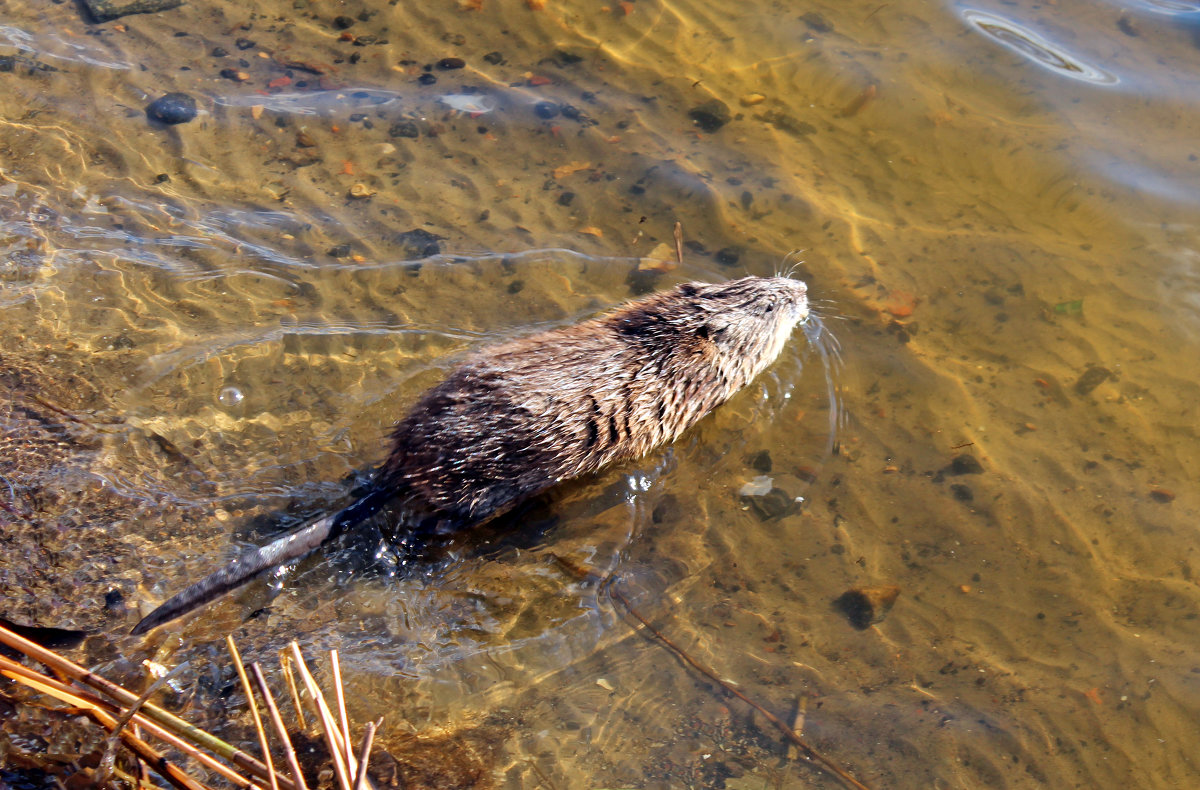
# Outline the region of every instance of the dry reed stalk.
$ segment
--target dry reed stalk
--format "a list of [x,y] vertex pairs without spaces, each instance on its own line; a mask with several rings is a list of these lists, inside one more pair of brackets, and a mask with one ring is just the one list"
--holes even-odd
[[205,785],[193,779],[148,744],[127,731],[118,728],[118,720],[94,702],[69,690],[63,690],[62,684],[49,683],[30,677],[24,673],[13,672],[6,668],[0,673],[35,690],[73,706],[111,732],[119,732],[121,741],[172,785],[180,790],[212,790]]
[[382,720],[377,722],[368,723],[361,748],[358,763],[358,770],[354,780],[353,790],[369,790],[370,787],[367,776],[369,758],[376,730]]
[[[120,712],[119,706],[88,691],[73,688],[56,679],[51,678],[0,655],[0,674],[33,687],[31,683],[39,683],[45,687],[37,690],[82,709],[85,713],[93,708],[109,716]],[[247,788],[258,787],[249,780],[157,724],[138,715],[133,719],[150,734],[182,752],[239,787]]]
[[319,714],[333,765],[341,790],[351,790],[350,777],[357,771],[354,765],[347,766],[345,746],[341,742],[341,737],[320,688],[309,670],[296,642],[292,641],[289,646],[295,659],[297,668],[308,692],[315,703]]
[[286,759],[293,774],[295,787],[299,790],[307,790],[304,779],[288,734],[274,699],[263,675],[260,666],[256,662],[251,664],[251,669],[277,732],[284,746]]
[[354,765],[354,758],[353,754],[342,680],[337,649],[335,649],[330,651],[331,671],[334,683],[335,695],[337,702],[341,728],[342,740],[344,745],[346,762],[348,766]]
[[266,736],[250,682],[238,650],[231,635],[227,635],[226,640],[228,648],[236,670],[243,687],[254,722],[265,762],[268,772],[271,790],[278,790],[278,783]]
[[301,730],[307,730],[307,724],[305,718],[298,688],[291,667],[291,658],[286,648],[278,651],[280,665],[286,681]]
[[[137,695],[33,642],[7,629],[0,626],[0,642],[14,649],[71,679],[91,687],[115,700],[123,706],[132,704],[137,700]],[[250,755],[151,703],[146,703],[141,710],[145,718],[155,722],[165,729],[228,760],[257,778],[264,779],[268,777],[266,766]],[[282,786],[287,790],[296,790],[290,782],[283,782]]]

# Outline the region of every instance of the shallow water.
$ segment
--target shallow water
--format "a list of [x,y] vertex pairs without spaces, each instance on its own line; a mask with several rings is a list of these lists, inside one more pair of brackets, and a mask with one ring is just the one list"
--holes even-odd
[[[249,656],[275,666],[274,651],[296,636],[310,655],[338,647],[356,723],[387,715],[381,745],[399,754],[408,735],[449,737],[461,772],[443,767],[444,786],[764,788],[837,785],[794,759],[768,726],[693,674],[555,556],[607,575],[672,639],[785,719],[802,712],[804,736],[872,787],[1196,787],[1195,722],[1200,712],[1200,590],[1194,568],[1200,495],[1200,268],[1200,7],[1191,2],[769,3],[326,4],[205,4],[92,25],[73,4],[4,3],[0,24],[0,313],[5,409],[2,614],[17,621],[98,629],[79,657],[131,683],[142,659],[191,664],[170,700],[251,745],[220,641],[231,630]],[[833,438],[823,362],[800,335],[770,372],[669,449],[564,489],[520,516],[521,537],[403,571],[386,552],[336,549],[143,641],[123,636],[143,610],[264,534],[345,503],[355,479],[381,459],[389,423],[464,354],[499,340],[579,320],[653,287],[774,272],[790,251],[803,249],[800,276],[843,349],[837,383],[844,422]],[[903,592],[887,620],[860,632],[831,604],[848,586],[896,583]],[[737,493],[763,474],[804,506],[764,521]],[[167,90],[196,97],[196,120],[170,127],[148,121],[144,107]],[[644,266],[679,220],[690,243],[683,267]],[[688,112],[716,98],[730,110],[724,126]]]

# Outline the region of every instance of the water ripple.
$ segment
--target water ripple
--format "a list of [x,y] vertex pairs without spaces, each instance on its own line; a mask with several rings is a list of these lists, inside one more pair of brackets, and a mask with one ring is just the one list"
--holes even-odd
[[1002,17],[969,8],[963,12],[963,19],[988,37],[1037,64],[1074,79],[1104,85],[1113,85],[1119,82],[1116,76],[1081,60],[1065,50],[1032,32]]

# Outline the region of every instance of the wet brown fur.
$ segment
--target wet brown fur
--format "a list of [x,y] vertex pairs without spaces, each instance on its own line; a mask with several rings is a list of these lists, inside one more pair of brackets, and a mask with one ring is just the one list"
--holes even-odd
[[391,451],[368,493],[359,502],[248,553],[163,604],[133,630],[138,634],[176,617],[244,583],[260,571],[302,556],[379,508],[384,500],[394,504],[399,530],[448,532],[482,522],[559,482],[590,473],[612,463],[634,459],[675,438],[747,384],[775,360],[795,325],[809,315],[804,283],[786,278],[746,278],[722,284],[688,283],[630,303],[596,319],[487,348],[452,371],[445,381],[426,392],[393,431]]

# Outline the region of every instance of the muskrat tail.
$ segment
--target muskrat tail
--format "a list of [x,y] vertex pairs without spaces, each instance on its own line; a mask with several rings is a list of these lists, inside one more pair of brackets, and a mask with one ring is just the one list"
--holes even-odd
[[141,635],[210,602],[248,582],[263,571],[309,555],[326,542],[335,538],[347,528],[364,520],[377,511],[387,499],[387,492],[380,489],[374,489],[353,504],[335,514],[324,517],[286,534],[266,545],[243,553],[223,568],[168,599],[140,621],[131,631],[131,635]]

